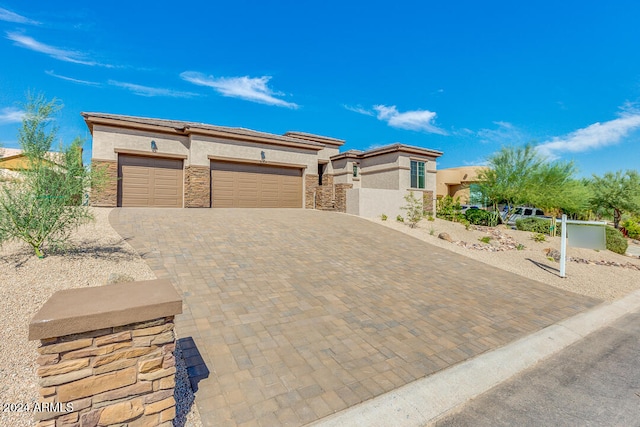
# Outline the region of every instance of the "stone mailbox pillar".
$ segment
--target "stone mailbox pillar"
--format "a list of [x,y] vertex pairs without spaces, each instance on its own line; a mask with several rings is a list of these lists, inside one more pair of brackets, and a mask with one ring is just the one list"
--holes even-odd
[[33,407],[38,427],[75,426],[79,427],[121,425],[136,426],[170,426],[175,415],[174,389],[176,368],[173,354],[175,347],[174,316],[182,312],[181,298],[168,280],[152,280],[61,291],[55,293],[34,317],[29,325],[29,340],[40,340],[37,374],[39,378],[40,401]]

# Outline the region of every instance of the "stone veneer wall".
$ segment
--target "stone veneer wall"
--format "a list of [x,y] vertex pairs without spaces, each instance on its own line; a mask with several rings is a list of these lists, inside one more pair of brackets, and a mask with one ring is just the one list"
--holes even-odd
[[209,167],[203,166],[196,166],[192,165],[185,168],[184,188],[185,207],[190,208],[195,208],[210,207],[210,200],[211,192],[210,188],[211,178],[211,172]]
[[305,174],[305,209],[314,209],[314,199],[315,191],[318,186],[318,175],[310,174]]
[[106,172],[107,182],[105,188],[100,192],[92,192],[90,196],[90,203],[92,206],[103,207],[115,207],[117,206],[118,174],[117,161],[105,160],[94,160],[92,162],[92,169],[104,168]]
[[341,183],[335,185],[335,209],[339,212],[346,213],[346,194],[347,190],[353,188],[353,184]]
[[[78,427],[111,426],[171,426],[176,413],[174,395],[176,367],[173,353],[175,349],[174,314],[181,313],[181,301],[169,280],[154,280],[56,292],[36,315],[29,326],[29,339],[40,339],[38,367],[40,403],[45,411],[36,411],[37,427],[73,426]],[[123,325],[119,323],[137,320]]]
[[433,215],[435,207],[434,206],[434,193],[431,191],[423,191],[423,210],[426,215]]
[[323,181],[321,186],[317,186],[316,191],[316,209],[334,209],[334,194],[333,175],[323,174]]

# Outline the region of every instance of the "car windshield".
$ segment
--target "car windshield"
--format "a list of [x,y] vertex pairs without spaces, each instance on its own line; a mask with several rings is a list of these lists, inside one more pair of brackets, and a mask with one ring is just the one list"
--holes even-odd
[[522,214],[522,208],[516,208],[514,212],[515,215],[519,215]]

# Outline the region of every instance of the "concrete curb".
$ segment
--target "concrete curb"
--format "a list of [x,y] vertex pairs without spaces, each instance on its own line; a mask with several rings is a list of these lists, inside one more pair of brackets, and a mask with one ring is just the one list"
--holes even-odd
[[434,422],[479,395],[583,338],[587,335],[609,325],[626,314],[640,310],[640,289],[619,300],[609,303],[604,303],[592,309],[553,325],[498,349],[486,353],[425,378],[418,380],[372,399],[312,423],[316,427],[371,426],[423,426]]

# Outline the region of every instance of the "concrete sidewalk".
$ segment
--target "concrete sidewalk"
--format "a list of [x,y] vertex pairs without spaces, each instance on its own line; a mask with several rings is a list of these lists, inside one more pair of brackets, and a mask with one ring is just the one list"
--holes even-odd
[[448,414],[454,412],[467,402],[517,374],[584,338],[588,335],[609,325],[626,315],[640,310],[640,291],[635,291],[626,297],[611,303],[604,303],[590,310],[562,321],[498,349],[481,355],[445,370],[318,421],[312,426],[321,427],[356,426],[420,426],[431,425]]

